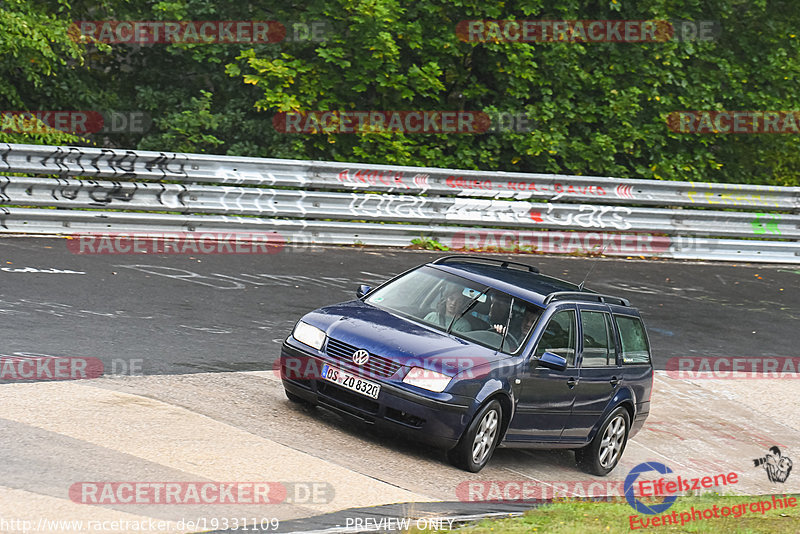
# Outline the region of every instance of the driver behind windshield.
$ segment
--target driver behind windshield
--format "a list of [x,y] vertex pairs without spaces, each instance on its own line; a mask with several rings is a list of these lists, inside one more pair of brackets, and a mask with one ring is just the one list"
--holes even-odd
[[470,300],[465,296],[460,288],[452,288],[438,303],[435,311],[431,311],[424,317],[424,321],[441,327],[448,330],[454,319],[458,318],[452,329],[460,331],[468,331],[472,328],[468,320],[461,316]]

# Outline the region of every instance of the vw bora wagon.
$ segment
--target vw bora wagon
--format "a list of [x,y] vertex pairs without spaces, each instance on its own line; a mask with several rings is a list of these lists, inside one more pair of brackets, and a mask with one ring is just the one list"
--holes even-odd
[[496,447],[573,448],[578,465],[590,474],[605,475],[617,465],[629,438],[641,429],[648,415],[653,375],[648,339],[640,315],[626,299],[600,294],[540,273],[536,267],[514,262],[462,255],[444,257],[408,271],[374,289],[361,285],[355,300],[321,308],[303,316],[282,346],[280,365],[285,394],[291,401],[320,405],[344,415],[396,431],[447,450],[450,462],[474,473],[486,466]]

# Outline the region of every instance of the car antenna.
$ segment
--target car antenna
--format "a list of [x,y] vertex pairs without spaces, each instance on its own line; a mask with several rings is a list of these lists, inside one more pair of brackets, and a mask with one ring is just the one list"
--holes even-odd
[[[596,256],[589,269],[581,283],[578,285],[578,290],[583,292],[585,283],[597,264],[598,259]],[[601,250],[598,256],[601,256],[604,252],[608,245],[607,243]]]

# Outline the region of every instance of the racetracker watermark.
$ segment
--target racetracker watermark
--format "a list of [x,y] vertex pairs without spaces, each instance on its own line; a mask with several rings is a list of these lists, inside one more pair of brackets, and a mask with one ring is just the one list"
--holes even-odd
[[286,134],[339,134],[346,133],[363,134],[374,133],[433,134],[476,134],[485,133],[491,128],[491,119],[487,113],[472,111],[373,111],[314,111],[282,112],[273,116],[273,125],[276,131]]
[[497,480],[495,481],[465,481],[458,484],[456,488],[456,494],[460,502],[538,502],[561,498],[614,498],[623,496],[623,481],[578,480],[568,481]]
[[0,380],[22,381],[27,380],[77,380],[98,378],[104,374],[104,366],[101,360],[93,357],[63,357],[43,355],[0,355]]
[[781,379],[800,378],[800,357],[674,357],[667,360],[666,366],[667,376],[676,379]]
[[536,131],[538,124],[535,114],[530,112],[504,111],[486,111],[490,121],[490,126],[486,133],[523,133]]
[[282,23],[275,21],[113,21],[75,21],[73,33],[85,36],[99,42],[111,44],[148,44],[181,43],[193,44],[210,43],[277,43],[286,39],[286,28]]
[[669,251],[672,241],[670,237],[645,234],[621,234],[594,232],[524,231],[497,230],[474,230],[454,233],[449,246],[454,249],[470,251],[483,251],[534,252],[560,254],[596,254],[629,256],[656,255]]
[[694,134],[800,134],[800,111],[700,111],[678,111],[670,113],[667,117],[667,125],[674,133]]
[[560,43],[643,43],[664,42],[672,40],[683,41],[697,40],[707,41],[716,39],[720,32],[720,26],[716,21],[662,20],[463,20],[458,23],[455,30],[458,38],[466,42]]
[[73,111],[0,111],[0,132],[7,133],[36,134],[69,133],[80,135],[98,133],[105,134],[128,133],[145,133],[150,127],[153,121],[149,113],[136,111],[129,112]]
[[275,482],[78,482],[69,487],[69,498],[74,502],[82,504],[121,505],[127,504],[136,505],[147,504],[172,505],[195,504],[275,504],[284,502],[286,498],[286,489],[282,484]]
[[131,505],[154,504],[162,505],[223,504],[259,505],[264,504],[326,504],[332,502],[336,494],[332,483],[319,481],[277,482],[258,481],[252,482],[185,482],[120,481],[116,482],[94,482],[76,482],[69,487],[69,494],[71,501],[82,504],[115,505]]
[[328,361],[305,355],[286,355],[274,362],[273,371],[278,378],[290,380],[314,380],[326,378],[323,369],[332,366],[356,373],[361,378],[389,378],[402,369],[406,370],[405,377],[411,375],[416,383],[427,383],[432,386],[446,386],[452,378],[457,375],[461,378],[476,378],[486,375],[489,361],[483,358],[467,357],[433,357],[424,359],[408,358],[399,363],[362,351],[349,352],[330,344],[326,349],[327,354],[336,354],[336,360]]
[[283,236],[277,233],[209,232],[168,232],[164,233],[118,233],[74,234],[67,238],[67,249],[74,254],[272,254],[281,252],[287,244]]

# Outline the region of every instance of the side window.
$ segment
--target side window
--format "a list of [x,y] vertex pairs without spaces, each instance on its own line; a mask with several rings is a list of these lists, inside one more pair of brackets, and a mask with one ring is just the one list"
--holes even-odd
[[615,364],[615,356],[610,334],[608,324],[607,313],[592,311],[580,311],[581,316],[583,339],[582,367],[597,367]]
[[622,364],[650,363],[649,347],[643,325],[640,319],[636,317],[619,315],[615,315],[614,318],[620,335],[622,358]]
[[568,366],[573,366],[575,361],[576,333],[576,314],[574,310],[564,310],[553,315],[540,339],[535,352],[535,357],[540,357],[546,352],[550,352],[564,357],[567,361]]
[[508,332],[505,338],[503,347],[503,351],[507,353],[512,354],[519,350],[525,342],[537,323],[542,313],[541,309],[525,301],[515,298],[512,306]]

